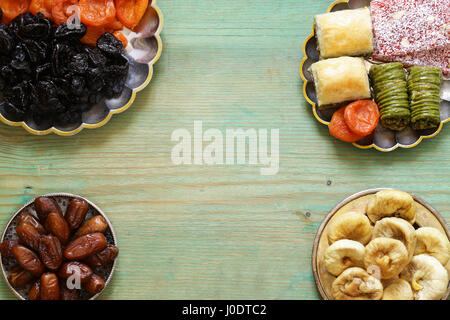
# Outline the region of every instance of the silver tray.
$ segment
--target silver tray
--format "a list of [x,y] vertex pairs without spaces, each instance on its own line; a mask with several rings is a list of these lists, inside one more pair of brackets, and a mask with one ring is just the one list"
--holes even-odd
[[45,135],[53,133],[63,136],[70,136],[76,134],[85,128],[92,129],[98,128],[106,124],[114,114],[118,114],[128,109],[134,101],[138,92],[142,90],[150,83],[153,73],[153,65],[157,62],[161,55],[162,51],[162,41],[160,35],[163,25],[163,16],[161,11],[156,4],[156,0],[152,0],[149,4],[148,8],[141,21],[133,31],[126,28],[121,32],[127,37],[128,43],[126,50],[126,54],[130,64],[130,68],[124,91],[119,97],[111,99],[104,99],[90,110],[82,114],[82,122],[73,125],[65,126],[40,127],[30,118],[21,122],[16,122],[8,120],[5,116],[4,110],[0,107],[0,121],[11,126],[20,126],[30,133],[36,135]]
[[[117,241],[115,233],[111,223],[105,214],[93,203],[87,199],[80,196],[67,193],[54,193],[44,195],[42,196],[54,198],[61,208],[64,213],[71,199],[78,198],[83,199],[89,204],[89,208],[85,220],[97,215],[101,215],[106,220],[108,227],[104,234],[109,244],[117,246]],[[0,243],[6,240],[16,240],[18,237],[15,230],[19,215],[23,212],[27,212],[37,217],[34,207],[34,199],[33,199],[20,208],[11,218],[8,222],[3,232]],[[7,284],[16,297],[22,300],[27,300],[30,284],[21,288],[17,289],[12,286],[8,279],[9,270],[16,264],[12,260],[1,256],[0,263],[0,267],[4,278]],[[94,269],[95,273],[102,277],[105,281],[105,286],[102,291],[94,295],[90,295],[80,296],[80,299],[86,299],[93,300],[100,296],[104,291],[112,278],[116,266],[117,258],[113,262],[102,267]]]
[[[450,80],[444,80],[442,85],[441,96],[441,124],[436,128],[418,131],[408,128],[400,132],[396,132],[386,128],[379,124],[373,134],[353,144],[357,147],[363,149],[367,149],[374,148],[380,151],[387,152],[392,151],[398,148],[412,148],[418,145],[422,140],[434,137],[442,130],[444,124],[450,121]],[[328,126],[335,109],[321,110],[316,106],[317,100],[312,74],[308,70],[313,63],[319,61],[319,55],[313,26],[311,35],[307,37],[303,45],[303,59],[300,68],[300,73],[304,82],[303,87],[303,94],[308,103],[312,106],[313,113],[315,117],[319,122]],[[327,12],[332,12],[336,11],[366,7],[370,5],[370,0],[337,0],[328,8]]]

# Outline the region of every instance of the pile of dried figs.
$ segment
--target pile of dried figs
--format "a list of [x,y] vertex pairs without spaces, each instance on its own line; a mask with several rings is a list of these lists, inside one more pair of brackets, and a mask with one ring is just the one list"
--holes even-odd
[[27,211],[22,212],[17,220],[16,231],[18,240],[6,240],[0,244],[0,251],[3,258],[17,262],[9,271],[8,279],[11,285],[17,289],[29,286],[28,296],[30,300],[74,300],[94,295],[102,291],[105,285],[104,279],[96,273],[97,269],[113,263],[119,251],[116,246],[109,244],[104,234],[108,228],[108,222],[100,215],[96,215],[89,219],[85,219],[90,205],[85,200],[78,198],[73,198],[70,202],[64,215],[58,203],[52,197],[40,197],[35,199],[34,204],[37,217]]
[[[17,122],[31,119],[40,127],[63,126],[82,123],[82,113],[88,111],[104,98],[112,98],[121,94],[128,76],[129,62],[125,54],[122,42],[110,33],[105,33],[99,38],[95,47],[83,44],[79,41],[86,33],[86,26],[81,23],[79,26],[63,23],[57,26],[41,14],[24,13],[18,16],[8,25],[0,23],[0,91],[4,94],[0,99],[0,108],[8,120]],[[0,8],[0,19],[2,13]]]

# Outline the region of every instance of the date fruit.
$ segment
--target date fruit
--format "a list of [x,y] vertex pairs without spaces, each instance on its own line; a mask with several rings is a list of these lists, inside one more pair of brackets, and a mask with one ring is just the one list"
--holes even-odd
[[45,270],[44,266],[37,255],[29,249],[21,245],[15,245],[12,250],[13,255],[19,264],[22,268],[28,271],[35,276],[40,276]]
[[59,213],[62,217],[62,213],[61,209],[57,203],[53,198],[43,197],[39,197],[35,199],[34,203],[36,212],[41,223],[45,223],[46,220],[48,215],[53,212]]
[[90,233],[77,238],[73,240],[69,243],[64,251],[64,257],[69,260],[81,260],[86,258],[103,250],[107,245],[107,241],[105,236],[101,233]]
[[42,235],[46,234],[46,231],[42,224],[31,214],[27,212],[28,213],[22,213],[18,219],[18,225],[26,223],[31,225]]
[[43,300],[58,300],[59,298],[59,281],[57,275],[49,272],[47,273],[42,274],[40,281],[40,298]]
[[23,223],[16,226],[16,232],[21,242],[22,243],[28,247],[34,250],[38,250],[39,246],[39,242],[41,235],[35,227],[34,227],[30,224],[26,223]]
[[68,289],[66,285],[63,283],[61,283],[60,290],[60,300],[79,300],[79,294],[77,289]]
[[40,258],[43,263],[49,270],[53,271],[57,271],[61,264],[63,259],[62,250],[60,242],[56,236],[50,235],[45,236],[41,236],[39,244],[39,252]]
[[45,224],[45,226],[47,230],[58,238],[62,245],[65,245],[68,241],[70,236],[70,232],[69,227],[66,221],[62,215],[58,213],[54,212],[48,214]]
[[17,288],[22,287],[29,283],[33,280],[33,275],[29,272],[25,270],[21,267],[19,266],[15,266],[15,268],[14,266],[10,272],[9,270],[8,279],[13,286]]
[[78,273],[79,278],[81,283],[85,282],[90,278],[93,273],[92,269],[88,266],[85,264],[75,261],[73,262],[68,262],[63,264],[58,273],[59,277],[63,279],[67,279],[76,273]]
[[6,240],[0,244],[0,252],[3,257],[8,258],[14,258],[13,254],[12,253],[12,249],[15,245],[19,244],[19,241],[17,240]]
[[103,279],[99,276],[95,274],[93,274],[88,280],[87,282],[83,284],[83,289],[87,291],[92,294],[96,294],[103,290],[104,286],[105,288],[105,283]]
[[79,237],[87,234],[96,233],[101,233],[105,232],[108,226],[107,222],[106,221],[101,215],[97,215],[85,222],[78,230],[75,234],[75,237]]
[[29,292],[29,299],[32,300],[40,300],[40,280],[38,280],[30,287]]
[[86,216],[89,206],[87,202],[85,200],[81,199],[75,198],[70,203],[66,212],[65,217],[71,231],[72,231],[78,228],[83,222]]
[[105,249],[85,259],[85,262],[90,266],[94,268],[103,266],[113,261],[117,256],[119,252],[119,250],[117,246],[112,245],[108,245]]

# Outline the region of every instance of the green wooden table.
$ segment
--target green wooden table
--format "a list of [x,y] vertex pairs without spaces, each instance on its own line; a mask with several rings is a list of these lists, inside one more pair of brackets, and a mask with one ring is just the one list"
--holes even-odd
[[[125,113],[114,117],[106,126],[95,130],[85,130],[74,137],[32,136],[22,129],[0,125],[0,226],[2,230],[10,217],[22,204],[38,195],[53,192],[68,192],[83,195],[100,206],[110,218],[116,230],[121,250],[115,276],[102,298],[110,299],[319,299],[311,271],[311,251],[315,232],[328,211],[346,196],[364,189],[376,187],[395,187],[418,194],[431,203],[448,220],[450,216],[450,124],[437,137],[423,142],[414,149],[383,153],[373,150],[362,150],[330,138],[326,127],[316,121],[301,92],[301,82],[298,70],[302,56],[301,45],[311,30],[312,15],[326,11],[331,0],[231,0],[223,1],[201,0],[158,0],[166,19],[163,33],[164,49],[150,86],[139,94],[134,105]],[[196,166],[175,166],[171,160],[171,133],[178,128],[193,130],[194,120],[202,120],[204,128],[231,129],[280,128],[280,172],[273,176],[262,176],[257,166],[246,165]],[[15,299],[5,283],[0,281],[0,299]]]

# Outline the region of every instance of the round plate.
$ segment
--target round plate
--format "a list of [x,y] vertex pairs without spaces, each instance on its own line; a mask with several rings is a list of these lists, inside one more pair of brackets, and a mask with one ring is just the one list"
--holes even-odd
[[[441,122],[438,128],[416,131],[410,128],[408,128],[400,132],[396,132],[378,125],[374,133],[360,141],[353,144],[357,147],[364,149],[374,148],[380,151],[387,152],[392,151],[398,148],[412,148],[418,145],[423,139],[435,137],[441,131],[444,124],[450,121],[450,80],[444,80],[441,92]],[[304,82],[303,87],[303,94],[308,103],[311,104],[315,118],[320,122],[328,126],[335,109],[321,110],[315,106],[317,101],[313,78],[312,74],[308,70],[313,63],[319,61],[319,55],[313,26],[312,33],[305,41],[303,45],[303,58],[300,68],[300,73]],[[331,12],[350,9],[355,9],[365,7],[370,5],[370,0],[337,0],[328,8],[327,12]]]
[[21,122],[16,122],[8,120],[4,114],[4,110],[0,107],[0,120],[4,123],[11,126],[21,126],[30,133],[36,135],[45,135],[53,133],[63,136],[70,136],[76,134],[85,128],[92,129],[98,128],[106,124],[114,114],[118,114],[128,109],[134,101],[137,93],[142,90],[150,83],[153,73],[153,65],[157,62],[161,55],[162,51],[162,41],[160,35],[163,25],[163,16],[161,11],[156,4],[156,0],[151,1],[147,10],[142,19],[133,31],[126,28],[121,32],[127,37],[128,43],[126,50],[126,55],[130,64],[129,74],[125,85],[125,89],[119,97],[108,99],[104,99],[99,103],[95,105],[89,111],[82,113],[82,122],[77,124],[62,127],[58,126],[48,127],[38,127],[31,118]]
[[[51,197],[58,203],[64,213],[65,213],[70,200],[77,198],[83,199],[90,205],[85,220],[89,219],[97,215],[101,215],[106,220],[108,227],[104,234],[109,244],[117,246],[117,241],[115,233],[111,224],[106,215],[95,204],[80,196],[66,193],[53,193],[42,196],[47,197]],[[23,212],[27,212],[37,217],[34,207],[34,198],[17,211],[11,218],[6,226],[1,238],[1,242],[8,240],[16,240],[18,237],[15,230],[19,215]],[[10,283],[8,279],[9,270],[16,264],[13,260],[1,256],[0,262],[0,266],[4,278],[9,287],[18,298],[22,300],[27,300],[29,288],[31,284],[19,289],[14,288]],[[102,291],[94,295],[88,294],[85,292],[79,297],[82,299],[88,300],[93,300],[100,296],[108,285],[112,277],[115,270],[117,258],[113,262],[99,268],[94,268],[94,272],[100,276],[105,280],[105,286]]]
[[[379,188],[377,189],[371,189],[359,192],[347,198],[340,203],[329,213],[320,226],[315,237],[312,255],[312,266],[315,282],[318,290],[323,299],[328,300],[332,300],[331,286],[336,277],[328,273],[323,262],[324,254],[329,245],[327,235],[329,223],[337,216],[349,211],[359,212],[365,214],[367,205],[370,199],[379,191],[390,188]],[[438,229],[445,233],[450,240],[450,234],[445,221],[435,209],[422,199],[412,194],[411,195],[416,202],[417,208],[415,227],[433,227]],[[445,295],[442,299],[444,300],[448,298],[450,291],[450,284]],[[445,267],[450,274],[450,260]]]

